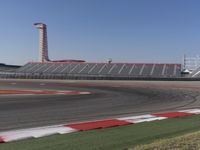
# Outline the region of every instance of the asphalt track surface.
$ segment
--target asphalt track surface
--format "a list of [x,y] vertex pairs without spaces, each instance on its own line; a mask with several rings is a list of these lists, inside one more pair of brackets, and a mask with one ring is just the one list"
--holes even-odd
[[0,80],[0,90],[21,90],[19,89],[28,90],[69,90],[93,92],[93,94],[87,95],[16,95],[0,95],[0,131],[33,127],[36,127],[77,122],[92,120],[106,119],[110,118],[142,114],[162,112],[180,110],[194,108],[200,108],[200,82],[166,81],[56,81],[34,80]]

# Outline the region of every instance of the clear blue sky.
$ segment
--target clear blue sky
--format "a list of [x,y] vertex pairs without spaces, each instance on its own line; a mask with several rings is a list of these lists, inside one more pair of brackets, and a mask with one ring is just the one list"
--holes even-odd
[[29,61],[37,61],[38,57],[38,30],[34,28],[33,23],[38,22],[47,23],[48,28],[49,55],[51,59],[83,59],[90,62],[103,62],[110,58],[115,62],[141,62],[180,63],[183,54],[192,56],[200,54],[200,0],[0,0],[0,17],[1,21],[0,36],[0,63],[13,64],[24,64]]

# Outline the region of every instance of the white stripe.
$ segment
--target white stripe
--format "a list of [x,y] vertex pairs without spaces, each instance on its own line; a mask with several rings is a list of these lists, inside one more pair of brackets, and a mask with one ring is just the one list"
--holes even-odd
[[187,110],[182,110],[178,112],[183,112],[195,114],[200,114],[200,109],[191,109]]
[[127,117],[117,118],[120,120],[124,120],[135,119],[148,118],[155,117],[153,115],[147,114],[148,115],[144,115],[134,116]]
[[[66,95],[70,94],[71,95],[76,95],[80,94],[85,95],[83,94],[87,95],[85,94],[91,94],[91,92],[85,92],[71,91],[55,91],[55,94]],[[53,90],[53,92],[54,92],[54,91]]]
[[123,120],[131,123],[135,123],[148,122],[158,120],[162,120],[168,118],[166,117],[157,117],[153,115],[147,114],[149,115],[142,115],[138,116],[128,117],[118,118],[119,120]]
[[62,134],[69,133],[77,131],[78,130],[72,129],[74,128],[67,127],[60,125],[56,126],[51,126],[36,128],[25,129],[21,130],[17,130],[5,132],[1,132],[0,135],[0,137],[3,137],[6,143],[7,142],[14,141],[22,139],[35,138],[43,137],[46,136],[56,134]]
[[91,94],[91,92],[79,92],[79,94]]
[[33,137],[37,138],[49,135],[55,134],[57,133],[62,134],[69,133],[77,131],[76,130],[69,127],[59,126],[61,127],[56,127],[43,129],[32,131],[29,132],[31,133]]

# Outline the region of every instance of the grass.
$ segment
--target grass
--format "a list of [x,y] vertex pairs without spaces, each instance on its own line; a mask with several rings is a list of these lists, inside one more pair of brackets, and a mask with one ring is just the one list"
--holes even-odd
[[164,138],[170,138],[174,137],[188,133],[193,132],[200,130],[200,115],[195,115],[190,117],[184,117],[152,122],[118,127],[112,128],[95,130],[91,131],[78,132],[69,134],[61,135],[57,135],[36,139],[32,139],[15,142],[8,143],[0,145],[0,150],[122,150],[133,147],[140,144],[147,144],[159,139]]
[[134,148],[129,150],[162,150],[199,150],[200,148],[200,131],[192,133],[177,137],[173,138],[158,140],[150,144],[141,145],[137,146]]

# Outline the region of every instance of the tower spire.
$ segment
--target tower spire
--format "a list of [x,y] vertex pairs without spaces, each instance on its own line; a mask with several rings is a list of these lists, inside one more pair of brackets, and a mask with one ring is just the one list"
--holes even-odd
[[39,29],[39,61],[41,62],[45,62],[49,61],[48,53],[48,49],[47,34],[47,28],[46,24],[42,23],[37,23],[33,24]]

